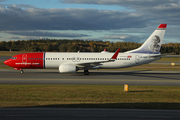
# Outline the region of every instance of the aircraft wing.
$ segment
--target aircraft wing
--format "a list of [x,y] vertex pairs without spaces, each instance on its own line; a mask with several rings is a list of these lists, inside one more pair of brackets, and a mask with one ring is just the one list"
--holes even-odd
[[120,49],[120,47],[114,54],[111,58],[110,60],[99,61],[95,62],[85,62],[81,63],[83,62],[79,63],[75,63],[76,66],[81,67],[92,67],[101,65],[101,63],[112,62],[114,62],[116,59],[119,53]]

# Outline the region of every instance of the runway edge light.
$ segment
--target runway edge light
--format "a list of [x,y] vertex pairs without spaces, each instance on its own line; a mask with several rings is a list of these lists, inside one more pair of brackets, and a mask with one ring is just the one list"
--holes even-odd
[[124,84],[124,91],[127,92],[128,92],[128,85],[126,84]]
[[172,61],[171,66],[175,66],[175,62],[174,64]]

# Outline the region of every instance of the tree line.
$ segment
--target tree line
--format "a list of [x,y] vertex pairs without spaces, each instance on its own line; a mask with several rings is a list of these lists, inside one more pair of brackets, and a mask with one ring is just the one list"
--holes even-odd
[[[0,51],[10,51],[8,50],[14,51],[18,51],[37,52],[45,51],[62,52],[78,52],[76,51],[85,52],[100,52],[104,50],[106,48],[109,52],[113,52],[117,50],[119,48],[121,48],[121,52],[123,52],[131,50],[139,47],[143,44],[139,43],[129,42],[118,42],[114,43],[107,41],[96,41],[90,40],[92,41],[78,40],[69,40],[65,39],[61,40],[51,39],[44,39],[40,40],[27,40],[9,41],[1,41],[0,44]],[[180,54],[180,43],[170,43],[166,44],[162,44],[161,51],[161,53],[174,53],[178,55]]]

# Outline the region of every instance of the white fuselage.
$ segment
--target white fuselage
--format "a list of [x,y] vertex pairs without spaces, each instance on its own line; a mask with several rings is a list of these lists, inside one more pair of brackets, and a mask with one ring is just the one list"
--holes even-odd
[[102,61],[98,66],[94,65],[91,65],[96,67],[93,67],[89,66],[88,69],[103,68],[122,68],[135,66],[143,64],[146,64],[156,60],[160,59],[160,57],[150,57],[150,56],[155,54],[151,54],[133,53],[119,53],[116,60],[111,62],[102,62],[104,61],[108,61],[112,56],[114,53],[76,53],[71,53],[59,52],[61,53],[55,52],[46,52],[45,55],[45,68],[59,68],[60,65],[65,63],[70,64],[78,65],[78,67],[81,67],[80,63],[84,64],[88,63],[89,64],[95,62],[100,62]]

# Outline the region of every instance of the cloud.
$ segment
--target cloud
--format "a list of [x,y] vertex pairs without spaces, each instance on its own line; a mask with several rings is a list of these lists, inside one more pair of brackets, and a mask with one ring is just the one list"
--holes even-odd
[[145,40],[149,37],[140,35],[134,35],[120,34],[112,34],[110,35],[105,35],[104,37],[94,38],[81,38],[84,40],[88,40],[103,41],[108,41],[113,42],[111,41],[116,42],[134,42],[141,43],[145,42]]
[[15,30],[68,30],[107,30],[112,29],[133,28],[138,28],[145,27],[147,26],[148,18],[136,13],[115,11],[104,10],[86,9],[75,9],[71,8],[63,9],[53,9],[29,8],[23,9],[17,6],[11,5],[13,6],[6,7],[0,6],[0,13],[1,19],[0,23],[1,27],[0,26],[0,31]]
[[167,23],[173,25],[179,25],[180,17],[180,4],[175,0],[164,0],[164,2],[161,2],[153,0],[141,1],[143,0],[126,0],[128,1],[120,0],[114,0],[110,1],[104,0],[94,0],[90,1],[82,0],[64,0],[63,3],[77,3],[96,4],[119,5],[123,6],[127,6],[127,8],[135,9],[135,11],[115,11],[107,10],[85,9],[76,8],[58,9],[54,8],[50,9],[35,8],[31,8],[31,6],[25,5],[14,5],[6,6],[0,5],[0,14],[1,18],[0,22],[1,28],[0,26],[0,31],[7,31],[12,30],[10,31],[25,30],[109,30],[113,29],[136,28],[144,28],[150,25],[158,24],[163,23]]
[[106,40],[110,39],[108,40],[113,40],[127,42],[139,42],[137,43],[143,42],[147,39],[146,38],[145,36],[141,36],[135,35],[137,36],[133,35],[130,35],[123,34],[119,35],[110,35],[104,36],[104,38],[102,39]]
[[39,36],[54,37],[84,37],[87,36],[85,37],[89,36],[84,34],[70,33],[65,33],[53,32],[39,31],[1,31],[2,33],[6,33],[15,35],[30,36]]
[[26,36],[15,37],[13,36],[8,36],[10,37],[6,37],[6,39],[22,39],[27,40],[40,39],[49,39],[46,37],[40,37]]
[[179,25],[180,17],[180,1],[178,0],[58,0],[63,3],[67,3],[72,4],[72,3],[81,4],[90,4],[107,5],[113,5],[125,7],[128,10],[133,10],[133,12],[139,14],[140,16],[138,17],[146,17],[148,18],[148,22],[150,22],[154,24],[166,23],[174,25]]
[[[120,35],[107,35],[103,37],[96,38],[96,40],[118,40],[139,42],[142,38],[140,37],[139,33],[149,34],[154,26],[157,26],[162,23],[167,23],[168,25],[167,31],[165,37],[166,39],[170,36],[178,41],[180,35],[178,34],[180,26],[179,22],[180,20],[180,4],[179,0],[145,0],[147,1],[139,0],[60,0],[61,3],[78,4],[93,4],[104,5],[121,6],[126,8],[123,11],[119,10],[106,10],[88,9],[74,8],[60,9],[54,8],[48,9],[38,8],[32,7],[34,6],[19,4],[21,5],[8,5],[0,4],[0,31],[14,35],[20,35],[32,37],[80,37],[86,39],[93,39],[98,33],[90,38],[88,38],[89,36],[85,34],[67,33],[49,32],[45,31],[43,34],[43,30],[91,30],[95,31],[96,29],[100,34],[99,30],[106,31],[117,31],[122,30]],[[122,39],[118,38],[124,35],[129,35]],[[137,34],[138,38],[134,36]]]
[[127,7],[131,8],[130,7],[134,8],[143,7],[155,6],[164,4],[165,3],[177,3],[180,1],[178,0],[58,0],[63,3],[67,3],[72,4],[70,3],[83,4],[91,4],[106,5],[115,5]]

